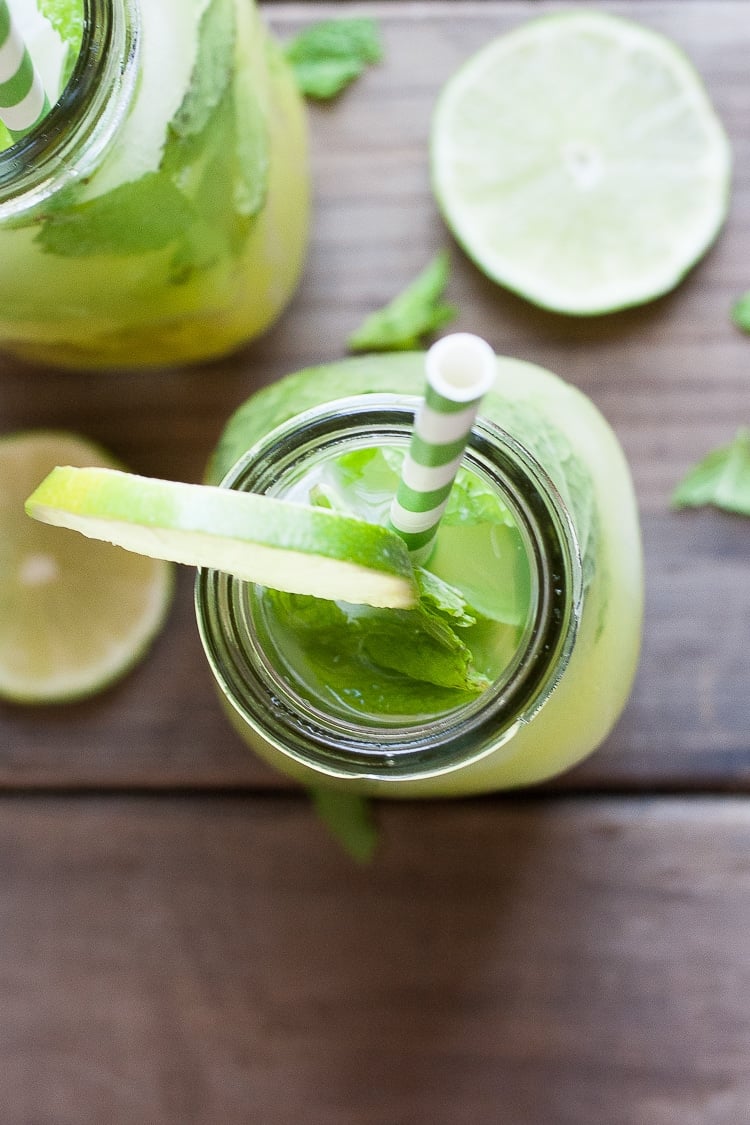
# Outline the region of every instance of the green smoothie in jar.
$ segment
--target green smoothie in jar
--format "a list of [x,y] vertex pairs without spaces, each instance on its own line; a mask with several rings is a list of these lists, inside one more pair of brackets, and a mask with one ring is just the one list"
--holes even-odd
[[303,106],[286,63],[249,0],[37,0],[10,0],[11,10],[44,79],[51,108],[35,127],[19,138],[0,128],[0,347],[51,364],[84,367],[167,365],[209,359],[230,351],[264,330],[287,304],[301,273],[307,241],[308,207],[307,137]]
[[[616,437],[588,398],[549,372],[522,361],[498,358],[495,384],[485,396],[428,557],[416,570],[421,596],[416,610],[377,609],[276,592],[209,569],[199,573],[195,599],[202,638],[228,717],[252,749],[273,765],[310,786],[326,784],[370,795],[430,797],[478,793],[543,781],[582,760],[609,735],[627,700],[638,661],[642,611],[642,570],[639,525],[629,472]],[[399,479],[424,383],[424,355],[414,353],[353,359],[296,373],[255,394],[230,419],[208,471],[210,481],[345,512],[375,523],[388,523],[388,506]]]

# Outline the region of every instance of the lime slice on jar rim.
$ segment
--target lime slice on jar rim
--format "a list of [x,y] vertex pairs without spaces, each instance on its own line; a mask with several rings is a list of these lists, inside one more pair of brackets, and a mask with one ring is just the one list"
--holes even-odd
[[21,703],[55,703],[91,696],[119,678],[144,656],[164,623],[172,599],[174,568],[162,561],[130,555],[111,546],[63,535],[26,517],[23,502],[34,485],[60,461],[81,465],[113,466],[116,462],[106,451],[78,435],[59,431],[33,430],[0,438],[0,698]]
[[381,607],[412,608],[418,599],[412,564],[405,544],[392,530],[326,509],[228,488],[149,478],[111,469],[57,466],[26,500],[26,512],[36,520],[70,529],[149,557],[227,572],[247,581],[287,592]]
[[445,221],[465,251],[488,277],[540,306],[566,314],[595,315],[646,302],[672,289],[715,240],[728,206],[731,158],[729,143],[697,71],[681,50],[663,35],[631,21],[599,11],[572,10],[538,17],[494,40],[467,61],[444,86],[435,108],[431,131],[431,175],[434,192]]

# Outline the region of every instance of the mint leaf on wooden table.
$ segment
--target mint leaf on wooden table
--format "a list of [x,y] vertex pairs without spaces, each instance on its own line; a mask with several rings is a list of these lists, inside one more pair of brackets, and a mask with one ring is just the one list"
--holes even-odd
[[365,863],[372,859],[377,843],[378,835],[370,804],[365,798],[357,795],[319,787],[309,789],[309,794],[320,819],[349,855],[358,862]]
[[711,452],[691,469],[673,493],[672,504],[678,508],[712,505],[728,511],[750,516],[750,428],[739,428],[732,443]]
[[750,333],[750,291],[748,291],[736,301],[733,306],[731,316],[735,325],[745,332]]
[[352,351],[412,350],[418,348],[422,337],[434,332],[456,317],[457,309],[441,300],[448,280],[449,268],[449,258],[446,251],[441,251],[413,282],[387,305],[367,317],[359,329],[348,338],[348,348]]
[[334,98],[362,73],[367,65],[381,61],[383,53],[378,26],[374,20],[367,18],[341,18],[321,21],[312,25],[285,45],[284,52],[292,68],[298,88],[303,95],[320,100]]

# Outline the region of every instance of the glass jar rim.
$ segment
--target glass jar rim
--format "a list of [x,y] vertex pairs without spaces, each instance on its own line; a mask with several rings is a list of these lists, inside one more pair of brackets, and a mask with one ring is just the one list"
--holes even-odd
[[[509,682],[496,681],[479,699],[437,716],[433,721],[408,727],[342,721],[305,702],[277,676],[248,624],[242,601],[243,582],[208,569],[197,572],[195,598],[200,638],[223,697],[249,727],[280,752],[328,777],[391,780],[429,777],[459,769],[491,753],[540,710],[557,685],[573,649],[582,607],[583,585],[580,551],[574,524],[556,487],[538,461],[513,436],[481,416],[474,425],[465,457],[468,466],[503,475],[504,485],[520,495],[520,512],[530,530],[541,595],[531,640]],[[339,399],[316,406],[282,423],[251,447],[226,474],[221,486],[269,492],[291,462],[301,463],[327,443],[340,445],[343,431],[349,435],[410,433],[419,398],[406,395],[371,393]]]
[[83,0],[83,27],[81,45],[71,76],[56,102],[37,126],[25,136],[0,152],[0,220],[13,219],[37,207],[73,179],[79,180],[95,167],[114,138],[128,110],[136,87],[140,50],[140,0]]

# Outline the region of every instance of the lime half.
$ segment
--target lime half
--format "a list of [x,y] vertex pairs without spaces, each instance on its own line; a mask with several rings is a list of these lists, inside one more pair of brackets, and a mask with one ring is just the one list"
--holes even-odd
[[173,586],[173,569],[166,563],[129,555],[110,546],[63,535],[26,518],[23,502],[31,489],[56,464],[62,461],[78,465],[113,465],[113,459],[100,448],[73,434],[49,431],[29,431],[0,439],[0,697],[20,702],[48,703],[89,696],[122,675],[143,655],[164,621]]
[[148,556],[225,571],[243,579],[283,591],[376,606],[409,608],[416,603],[417,596],[411,561],[405,543],[389,529],[324,509],[257,494],[206,485],[197,485],[143,477],[114,470],[65,466],[55,468],[27,500],[26,510],[34,519],[65,527]]
[[729,144],[696,70],[677,46],[662,35],[630,21],[601,12],[575,10],[537,18],[488,44],[447,82],[435,107],[431,140],[431,173],[435,194],[449,228],[471,258],[492,279],[543,307],[569,314],[599,314],[645,302],[672,289],[715,239],[727,211],[731,160]]

